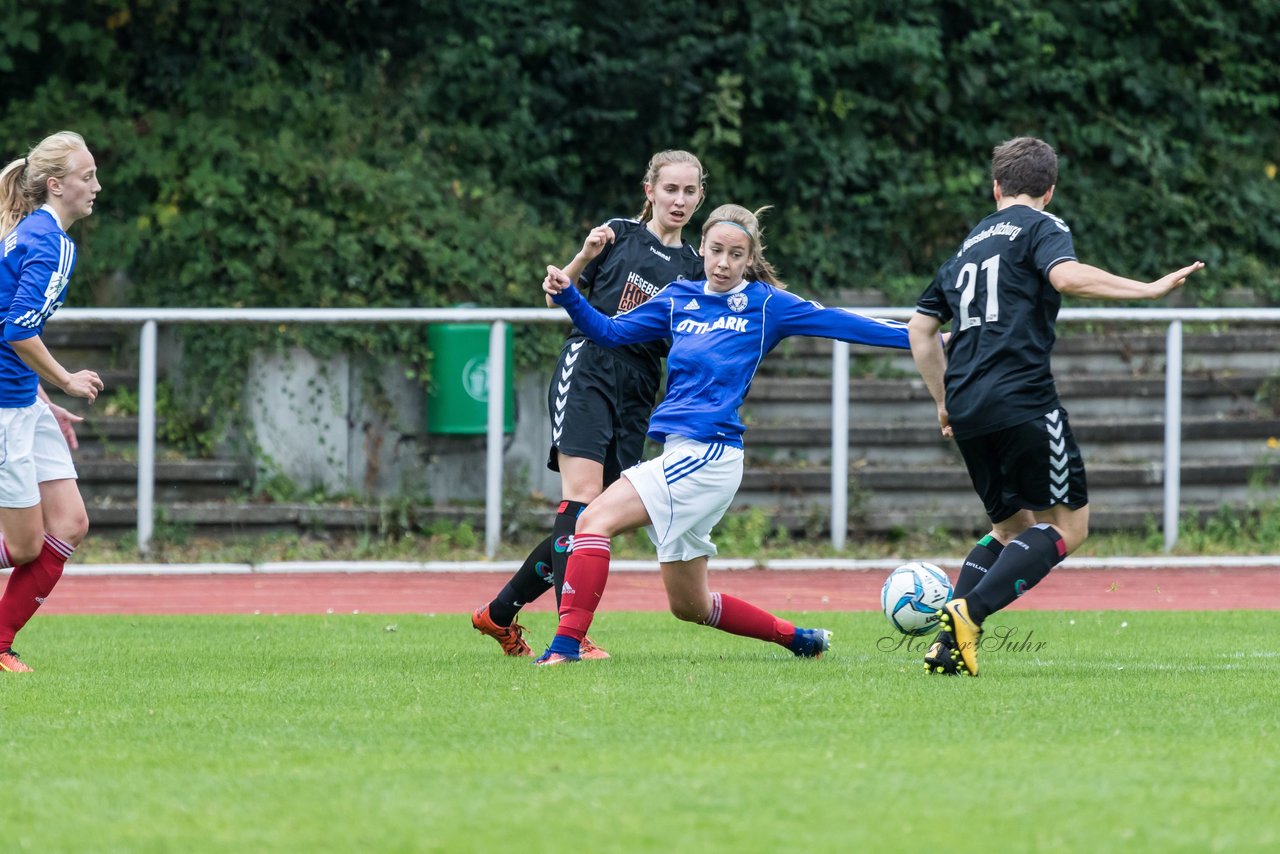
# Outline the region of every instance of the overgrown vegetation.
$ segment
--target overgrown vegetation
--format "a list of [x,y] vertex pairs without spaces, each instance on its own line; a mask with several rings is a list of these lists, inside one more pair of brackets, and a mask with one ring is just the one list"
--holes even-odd
[[[1011,2],[974,5],[956,0],[704,3],[652,0],[642,17],[617,2],[478,0],[467,2],[360,0],[249,5],[213,0],[0,0],[0,146],[10,157],[64,125],[83,131],[99,160],[104,188],[96,215],[76,226],[80,252],[72,303],[177,306],[363,306],[537,305],[542,265],[569,257],[588,224],[638,209],[641,170],[652,150],[680,145],[697,151],[709,168],[709,203],[769,204],[769,254],[786,278],[808,294],[875,286],[895,304],[909,304],[964,230],[991,207],[986,161],[992,144],[1023,132],[1044,136],[1060,150],[1064,167],[1054,209],[1072,223],[1080,256],[1135,276],[1151,276],[1196,257],[1211,267],[1182,298],[1214,305],[1229,288],[1251,287],[1265,304],[1280,304],[1280,198],[1274,141],[1280,137],[1279,63],[1270,41],[1280,22],[1280,3]],[[246,363],[256,348],[303,345],[320,354],[342,350],[402,361],[415,376],[430,375],[429,357],[421,327],[188,327],[181,329],[184,383],[171,399],[195,445],[210,445],[239,417]],[[558,329],[518,335],[519,359],[545,353]]]
[[1090,4],[1014,2],[983,6],[938,0],[905,4],[872,0],[780,5],[756,0],[709,7],[686,0],[653,0],[645,16],[610,14],[610,4],[555,0],[532,7],[517,0],[388,3],[377,0],[246,6],[222,0],[50,0],[36,13],[15,0],[3,0],[5,49],[0,64],[5,117],[0,140],[14,154],[61,122],[82,128],[100,159],[105,187],[99,214],[83,224],[81,283],[126,274],[130,300],[173,305],[362,305],[535,304],[538,266],[572,248],[585,224],[638,208],[640,170],[654,148],[683,145],[699,152],[710,168],[710,200],[772,205],[771,253],[785,273],[810,289],[873,285],[913,295],[962,230],[990,206],[985,160],[993,143],[1020,132],[1042,135],[1057,146],[1065,163],[1056,208],[1074,224],[1081,253],[1137,275],[1153,275],[1183,257],[1204,257],[1215,271],[1196,291],[1207,302],[1229,285],[1259,288],[1276,303],[1280,204],[1273,142],[1280,127],[1277,63],[1268,38],[1280,21],[1277,2],[1152,5],[1135,0]]

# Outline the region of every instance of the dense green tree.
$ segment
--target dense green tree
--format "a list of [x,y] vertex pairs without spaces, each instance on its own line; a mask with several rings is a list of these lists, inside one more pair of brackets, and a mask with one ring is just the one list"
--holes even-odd
[[1269,51],[1280,29],[1280,3],[1124,0],[1084,4],[1006,0],[977,4],[946,0],[732,0],[726,3],[547,0],[340,0],[247,4],[222,0],[0,0],[0,141],[8,157],[62,126],[85,132],[100,160],[105,188],[98,215],[82,224],[80,282],[126,284],[129,303],[203,305],[445,305],[460,301],[530,305],[541,265],[570,251],[584,227],[609,214],[636,211],[643,163],[658,147],[687,146],[702,155],[710,171],[709,203],[769,204],[770,257],[805,291],[879,285],[907,303],[967,226],[991,206],[985,160],[993,143],[1020,133],[1040,134],[1060,150],[1064,170],[1054,208],[1073,223],[1082,256],[1143,277],[1198,256],[1214,267],[1195,287],[1195,299],[1212,304],[1228,286],[1247,285],[1279,304],[1280,228],[1278,62]]

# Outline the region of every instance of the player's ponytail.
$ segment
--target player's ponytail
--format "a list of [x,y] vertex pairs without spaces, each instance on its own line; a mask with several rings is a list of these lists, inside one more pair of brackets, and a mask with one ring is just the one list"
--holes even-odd
[[64,179],[70,170],[71,153],[87,149],[83,136],[71,131],[61,131],[46,138],[32,148],[26,157],[13,160],[0,173],[0,238],[8,234],[23,218],[43,205],[47,199],[49,177]]
[[20,158],[8,164],[0,173],[0,238],[6,235],[28,213],[34,208],[29,207],[22,188],[22,177],[27,163],[26,158]]
[[[690,152],[682,150],[666,150],[657,153],[652,156],[647,167],[642,183],[647,188],[653,187],[658,181],[662,168],[669,165],[684,164],[692,165],[697,168],[699,175],[699,185],[702,190],[702,197],[694,211],[700,206],[705,197],[706,174],[699,159]],[[642,224],[652,218],[652,205],[646,194],[646,199],[641,212],[637,218]]]
[[702,233],[704,239],[709,229],[717,223],[728,222],[740,227],[747,233],[751,241],[751,258],[744,272],[744,279],[748,281],[760,281],[781,289],[786,289],[787,285],[780,279],[775,269],[765,257],[764,253],[765,247],[759,218],[772,206],[764,206],[753,212],[741,206],[733,204],[726,204],[718,207],[711,212],[703,226]]

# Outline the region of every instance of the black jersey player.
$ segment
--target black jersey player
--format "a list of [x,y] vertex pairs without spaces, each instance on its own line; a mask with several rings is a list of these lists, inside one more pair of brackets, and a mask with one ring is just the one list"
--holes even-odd
[[[553,586],[559,599],[576,519],[589,502],[642,457],[646,432],[661,380],[666,341],[608,349],[592,343],[576,328],[571,331],[558,359],[547,395],[553,437],[547,467],[560,472],[562,492],[551,535],[538,544],[494,600],[472,613],[472,625],[498,641],[507,655],[530,655],[515,614]],[[644,176],[645,205],[638,219],[615,218],[591,230],[578,254],[564,270],[577,280],[591,305],[609,317],[640,305],[672,281],[701,278],[703,265],[695,249],[681,238],[683,229],[704,198],[704,173],[699,160],[687,151],[669,150],[653,155]],[[582,656],[589,658],[609,657],[599,647],[586,643]]]
[[[955,597],[940,614],[942,629],[924,657],[928,672],[978,674],[977,654],[982,622],[1034,586],[1087,538],[1089,513],[1084,464],[1051,375],[1050,358],[1062,293],[1088,298],[1135,299],[1163,297],[1204,265],[1199,261],[1148,283],[1124,278],[1077,261],[1068,225],[1045,210],[1053,195],[1057,178],[1057,153],[1043,140],[1022,136],[995,147],[992,160],[993,193],[997,210],[976,225],[921,296],[909,325],[914,359],[937,405],[943,435],[954,437],[993,527],[968,555],[956,584]],[[952,335],[944,353],[936,332],[949,321]]]

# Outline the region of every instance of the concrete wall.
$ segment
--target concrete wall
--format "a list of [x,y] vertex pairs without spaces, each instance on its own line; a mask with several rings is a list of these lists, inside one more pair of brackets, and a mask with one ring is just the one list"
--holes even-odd
[[[485,493],[485,436],[430,435],[426,429],[426,395],[421,382],[406,378],[405,366],[339,356],[321,361],[305,350],[294,349],[282,354],[262,352],[252,361],[244,399],[255,443],[259,477],[283,475],[303,490],[321,489],[330,494],[353,494],[369,498],[427,497],[436,502],[483,501]],[[559,478],[544,467],[551,436],[545,398],[549,375],[527,371],[517,378],[515,433],[507,435],[504,457],[504,488],[525,495],[535,492],[555,501],[559,496]]]

